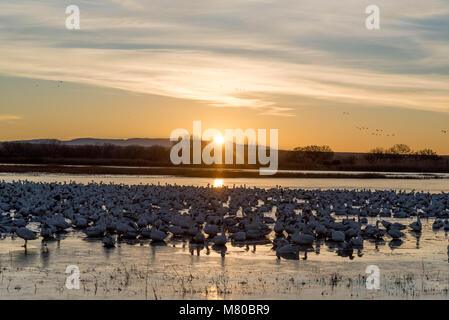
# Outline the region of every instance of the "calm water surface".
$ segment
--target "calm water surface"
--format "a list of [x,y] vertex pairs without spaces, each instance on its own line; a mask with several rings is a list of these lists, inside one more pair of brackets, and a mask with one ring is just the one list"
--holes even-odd
[[[240,186],[268,188],[279,186],[293,188],[318,189],[372,189],[385,190],[389,189],[400,190],[413,190],[431,192],[449,192],[449,177],[443,173],[439,179],[410,179],[406,178],[384,179],[355,179],[350,177],[352,173],[348,173],[348,178],[236,178],[231,178],[219,179],[188,177],[145,175],[84,175],[62,174],[32,173],[26,173],[22,174],[14,173],[0,173],[0,179],[8,182],[20,180],[25,180],[37,182],[72,182],[82,183],[97,182],[134,185],[135,184],[171,184],[184,185],[205,186],[209,185],[216,186]],[[416,173],[399,173],[403,176],[416,176]]]

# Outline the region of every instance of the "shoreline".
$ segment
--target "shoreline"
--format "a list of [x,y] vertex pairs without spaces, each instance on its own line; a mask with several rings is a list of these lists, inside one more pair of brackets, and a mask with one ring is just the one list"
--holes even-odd
[[259,175],[259,170],[249,171],[238,169],[214,169],[175,167],[125,167],[103,166],[88,165],[84,166],[50,165],[10,164],[2,164],[0,167],[0,173],[16,173],[20,174],[27,173],[73,174],[86,175],[136,175],[194,177],[203,178],[288,178],[307,179],[314,178],[321,179],[325,178],[334,179],[410,179],[423,180],[442,179],[446,178],[430,173],[399,173],[395,172],[387,173],[366,172],[356,173],[352,172],[347,174],[345,171],[337,172],[296,172],[280,170],[274,175],[269,176]]

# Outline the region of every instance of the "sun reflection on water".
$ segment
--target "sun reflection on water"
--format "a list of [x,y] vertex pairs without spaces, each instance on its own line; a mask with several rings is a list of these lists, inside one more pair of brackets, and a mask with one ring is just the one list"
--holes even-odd
[[221,296],[216,285],[214,284],[205,290],[202,295],[206,297],[206,299],[211,300],[223,300],[223,296],[222,298]]
[[215,188],[219,188],[223,187],[223,183],[224,183],[223,179],[214,179],[213,186]]

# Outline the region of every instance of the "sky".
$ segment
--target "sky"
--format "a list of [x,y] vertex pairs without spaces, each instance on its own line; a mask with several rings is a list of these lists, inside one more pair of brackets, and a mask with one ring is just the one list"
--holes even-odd
[[[431,148],[441,154],[449,154],[449,6],[448,0],[343,0],[339,1],[317,0],[191,0],[101,0],[95,1],[69,0],[0,2],[0,140],[43,138],[69,139],[83,137],[109,138],[166,137],[176,128],[192,129],[192,121],[201,120],[204,128],[279,129],[279,147],[286,149],[313,144],[328,145],[336,151],[365,152],[375,147],[387,147],[404,142],[414,149]],[[367,30],[365,8],[372,3],[380,7],[380,30]],[[66,9],[70,4],[80,7],[80,30],[69,30],[65,27]]]

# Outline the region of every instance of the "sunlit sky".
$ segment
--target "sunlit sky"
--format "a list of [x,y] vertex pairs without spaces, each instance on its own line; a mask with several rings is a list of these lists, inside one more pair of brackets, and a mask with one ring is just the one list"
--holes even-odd
[[[377,146],[388,147],[396,143],[406,143],[414,149],[431,148],[442,154],[449,154],[449,2],[445,0],[343,0],[339,1],[319,0],[266,1],[262,0],[100,0],[96,1],[78,0],[0,1],[0,140],[44,138],[72,139],[82,137],[111,138],[168,138],[172,129],[185,128],[192,131],[192,120],[202,120],[203,128],[254,128],[279,129],[279,147],[284,148],[314,144],[327,144],[337,151],[367,151]],[[379,5],[381,12],[381,30],[372,31],[365,29],[365,8],[371,4]],[[66,6],[78,4],[81,14],[81,30],[65,29]]]

